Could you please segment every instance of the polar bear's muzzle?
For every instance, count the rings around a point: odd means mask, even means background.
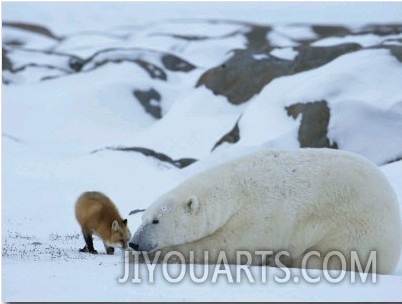
[[[148,253],[153,251],[157,248],[158,244],[151,236],[152,233],[149,233],[149,229],[146,229],[148,225],[144,225],[139,228],[136,232],[132,238],[129,243],[130,248],[134,249],[136,251],[144,251]]]

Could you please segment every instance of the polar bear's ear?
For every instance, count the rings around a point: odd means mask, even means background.
[[[189,196],[186,201],[186,206],[191,213],[194,214],[197,212],[199,205],[198,198],[195,196]]]

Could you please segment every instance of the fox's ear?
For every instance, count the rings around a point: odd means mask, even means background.
[[[117,232],[119,229],[119,225],[117,220],[114,220],[112,224],[112,228],[111,226],[112,231]]]
[[[127,219],[124,219],[123,222],[124,225],[127,225]]]

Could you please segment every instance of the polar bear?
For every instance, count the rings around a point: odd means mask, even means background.
[[[275,253],[286,251],[281,265],[300,268],[333,269],[343,269],[341,258],[335,256],[323,263],[326,255],[334,251],[340,252],[345,258],[347,271],[351,269],[351,252],[355,251],[362,265],[371,258],[370,253],[375,250],[376,268],[369,269],[378,273],[391,273],[397,265],[401,248],[401,222],[398,202],[395,193],[386,178],[376,166],[357,154],[333,149],[316,149],[277,150],[263,149],[214,167],[191,177],[156,200],[142,216],[142,223],[130,241],[130,247],[135,250],[150,253],[150,259],[160,250],[163,255],[174,250],[180,252],[188,263],[216,263],[222,250],[229,264],[239,263],[237,252],[244,251],[250,252],[252,265],[270,265]],[[272,255],[265,261],[259,251],[273,251]],[[310,252],[319,252],[309,256],[308,263],[303,264],[303,259]]]

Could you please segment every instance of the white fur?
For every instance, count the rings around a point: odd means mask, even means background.
[[[350,250],[356,250],[362,263],[372,250],[377,250],[377,273],[391,273],[398,262],[401,246],[401,223],[398,203],[393,190],[380,170],[374,165],[356,154],[330,149],[303,149],[284,151],[263,149],[216,167],[194,176],[159,198],[143,214],[141,226],[131,240],[141,250],[151,252],[162,249],[165,253],[171,250],[181,251],[189,262],[189,251],[195,251],[195,262],[203,262],[203,251],[209,251],[210,263],[216,261],[220,250],[225,250],[229,263],[236,263],[236,250],[246,250],[252,253],[253,264],[261,264],[260,256],[253,255],[256,250],[289,251],[291,255],[286,265],[300,268],[303,255],[310,250],[318,250],[322,258],[310,263],[307,268],[321,268],[324,255],[334,249],[344,253],[349,270]],[[339,268],[341,264],[334,261],[327,268]]]

